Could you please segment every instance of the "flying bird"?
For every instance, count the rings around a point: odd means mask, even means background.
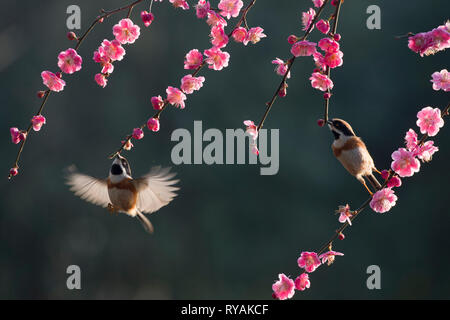
[[[334,141],[332,144],[332,150],[335,157],[339,160],[346,170],[365,186],[370,195],[374,194],[368,187],[364,179],[365,177],[376,191],[382,188],[380,184],[373,174],[374,171],[380,173],[376,168],[373,160],[365,144],[360,137],[357,137],[349,123],[341,119],[333,119],[326,122],[334,137]]]
[[[94,204],[107,208],[112,213],[124,213],[130,216],[138,218],[147,232],[153,233],[154,227],[144,214],[154,212],[170,203],[176,195],[175,191],[180,189],[174,186],[179,180],[172,179],[176,174],[170,172],[170,168],[153,167],[149,173],[137,179],[132,178],[130,166],[126,158],[117,155],[114,160],[110,169],[108,178],[104,179],[99,179],[77,172],[73,169],[68,173],[66,182],[71,188],[69,189],[82,199]]]

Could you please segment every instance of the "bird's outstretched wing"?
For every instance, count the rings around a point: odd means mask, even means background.
[[[175,191],[179,190],[179,188],[172,186],[180,180],[171,179],[177,174],[173,173],[170,173],[170,168],[163,168],[154,166],[148,174],[135,180],[135,184],[139,193],[137,201],[137,207],[140,212],[145,213],[152,213],[171,202],[176,195]]]
[[[99,179],[83,174],[76,172],[72,168],[72,172],[69,172],[66,177],[66,184],[72,187],[69,189],[74,192],[78,196],[82,199],[99,206],[107,207],[110,202],[108,193],[107,184],[106,180]]]

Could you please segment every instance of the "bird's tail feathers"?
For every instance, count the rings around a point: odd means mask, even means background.
[[[153,234],[154,230],[154,228],[152,224],[145,215],[138,211],[136,216],[141,223],[144,228],[148,233]]]

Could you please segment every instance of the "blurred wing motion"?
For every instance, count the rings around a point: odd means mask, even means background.
[[[67,185],[71,186],[70,190],[74,192],[78,196],[82,199],[99,206],[107,207],[110,202],[108,193],[107,184],[106,180],[99,179],[83,174],[76,172],[70,172],[67,176]]]
[[[170,173],[170,168],[163,168],[159,167],[153,167],[147,175],[135,180],[139,195],[137,201],[137,209],[143,213],[152,213],[171,202],[176,195],[175,191],[179,190],[179,188],[172,186],[180,180],[175,180],[171,179],[177,174],[173,173]]]

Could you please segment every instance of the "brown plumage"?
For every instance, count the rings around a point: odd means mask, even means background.
[[[335,119],[328,121],[328,125],[334,136],[335,140],[332,145],[332,150],[335,157],[339,160],[346,170],[365,186],[371,195],[372,191],[367,186],[364,178],[365,176],[376,191],[382,187],[373,174],[373,171],[378,172],[374,164],[374,162],[365,144],[360,137],[357,137],[349,123],[341,119]]]
[[[127,160],[121,156],[117,156],[112,165],[107,179],[99,179],[73,171],[68,174],[67,179],[67,184],[71,186],[71,190],[78,196],[87,201],[106,208],[111,212],[122,212],[133,217],[137,217],[144,227],[149,233],[153,233],[153,227],[149,220],[145,217],[144,213],[152,213],[156,211],[170,203],[176,195],[175,191],[179,189],[173,185],[179,181],[171,179],[176,175],[170,172],[169,168],[154,167],[148,174],[134,180],[131,175],[131,170]]]

